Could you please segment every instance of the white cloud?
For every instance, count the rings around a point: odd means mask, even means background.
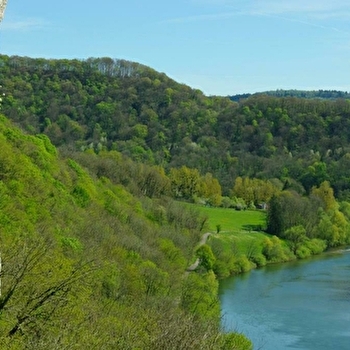
[[[343,0],[307,0],[309,1],[301,0],[191,0],[200,10],[202,5],[210,5],[213,9],[213,13],[209,14],[200,14],[191,16],[175,18],[163,21],[167,23],[185,23],[203,21],[215,21],[228,19],[239,15],[250,16],[263,16],[272,17],[284,21],[296,22],[305,25],[341,33],[349,35],[348,26],[338,26],[337,21],[343,21],[347,23],[350,19],[350,2]]]

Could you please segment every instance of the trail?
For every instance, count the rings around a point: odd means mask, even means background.
[[[200,260],[198,257],[195,262],[186,269],[187,273],[196,270],[200,262]],[[199,247],[205,244],[206,244],[208,238],[211,234],[212,233],[208,232],[204,234],[203,234],[200,241],[199,242]]]

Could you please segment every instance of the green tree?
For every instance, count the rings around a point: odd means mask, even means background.
[[[286,228],[286,224],[284,220],[282,202],[281,204],[280,197],[276,196],[273,196],[270,201],[269,203],[267,217],[267,232],[270,232],[269,233],[277,236],[281,236]]]
[[[221,191],[221,187],[217,179],[213,178],[212,174],[208,173],[206,175],[201,177],[199,183],[199,188],[198,195],[206,199],[208,204],[212,205],[213,206],[219,206],[221,203],[222,198],[221,196],[222,192]]]
[[[201,245],[196,251],[196,256],[199,258],[200,262],[199,266],[202,266],[206,271],[212,270],[215,262],[215,257],[209,245],[205,244],[203,245]]]
[[[283,238],[287,239],[290,243],[290,247],[294,254],[296,254],[297,250],[302,243],[307,239],[306,235],[306,231],[304,227],[300,225],[296,226],[294,226],[286,230],[283,235]]]
[[[198,170],[196,169],[187,168],[185,165],[180,168],[171,168],[170,172],[169,177],[171,181],[171,186],[174,196],[178,198],[191,199],[198,194],[199,188],[200,175]]]

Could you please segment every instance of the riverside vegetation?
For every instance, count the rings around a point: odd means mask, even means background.
[[[0,343],[7,349],[251,349],[251,342],[239,333],[222,333],[220,327],[220,306],[218,302],[218,279],[269,263],[307,257],[329,248],[348,244],[350,239],[350,179],[349,168],[350,152],[348,131],[350,104],[346,98],[333,100],[257,95],[236,102],[224,97],[208,97],[149,68],[135,63],[107,58],[83,60],[50,60],[0,55],[0,75],[3,97],[0,124],[0,248],[2,262],[0,308]],[[214,232],[206,244],[198,246],[201,236],[210,230]],[[184,273],[198,256],[200,263],[196,272]],[[224,222],[229,215],[235,216],[235,225]],[[226,216],[213,223],[212,218],[220,212]],[[180,201],[196,203],[184,205]]]

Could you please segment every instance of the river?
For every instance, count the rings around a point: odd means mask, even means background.
[[[237,331],[245,334],[254,343],[254,350],[258,349],[269,350],[298,349],[309,350],[350,349],[350,252],[346,251],[335,253],[329,253],[310,259],[269,266],[221,281],[219,294],[222,308],[222,318],[223,326],[226,331]]]

